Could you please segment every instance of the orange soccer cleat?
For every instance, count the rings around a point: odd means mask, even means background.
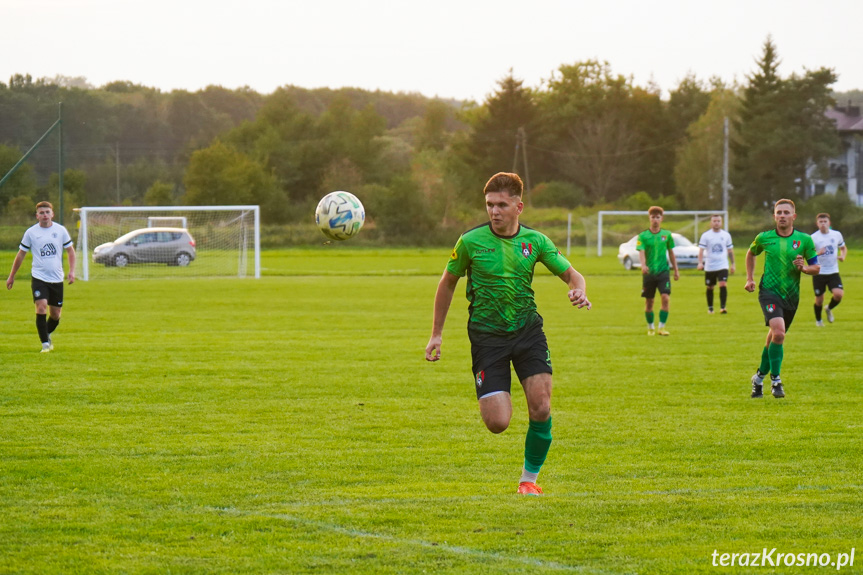
[[[516,493],[520,494],[536,496],[543,494],[542,489],[534,483],[530,482],[521,482]]]

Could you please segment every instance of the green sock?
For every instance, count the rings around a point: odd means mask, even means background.
[[[770,371],[770,363],[768,351],[768,347],[765,346],[762,352],[761,363],[758,369],[759,373],[763,376],[766,376]]]
[[[659,323],[663,325],[667,322],[669,311],[665,310],[661,310],[659,314]]]
[[[771,342],[768,348],[769,361],[770,365],[770,372],[773,377],[779,376],[784,353],[783,352],[783,344],[776,344]]]
[[[543,422],[529,421],[529,427],[525,441],[525,460],[524,467],[528,472],[535,473],[539,472],[545,460],[552,441],[551,429],[552,425],[552,420],[550,416],[547,421]]]
[[[652,325],[654,322],[655,315],[652,311],[650,312],[645,312],[645,315],[648,325]]]

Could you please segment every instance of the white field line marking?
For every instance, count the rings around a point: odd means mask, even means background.
[[[403,545],[414,546],[461,555],[497,561],[506,561],[551,570],[566,571],[604,575],[624,575],[618,572],[575,565],[569,565],[530,557],[516,556],[484,551],[461,546],[456,546],[443,543],[437,543],[416,539],[409,539],[347,527],[335,524],[285,514],[273,513],[245,512],[237,509],[221,508],[212,508],[218,512],[238,516],[266,518],[290,522],[352,537],[372,539]]]

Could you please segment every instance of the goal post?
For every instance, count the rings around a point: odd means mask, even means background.
[[[722,215],[723,219],[724,229],[728,229],[729,224],[728,219],[728,212],[725,210],[697,210],[691,211],[672,210],[663,212],[665,216],[691,216],[693,219],[693,229],[694,243],[697,243],[699,236],[699,221],[703,218],[708,218],[714,215]],[[621,211],[606,210],[598,212],[597,221],[597,256],[602,256],[603,236],[603,224],[605,216],[638,216],[647,217],[647,210],[633,211]]]
[[[260,207],[255,205],[234,205],[230,206],[151,206],[129,207],[84,207],[75,209],[79,213],[76,274],[83,280],[115,278],[122,279],[188,277],[260,277]]]

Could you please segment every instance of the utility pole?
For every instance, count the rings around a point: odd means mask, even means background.
[[[723,179],[722,183],[723,197],[723,209],[727,215],[729,194],[729,181],[728,177],[729,165],[729,120],[727,116],[724,119],[724,137],[723,160]],[[728,227],[728,223],[726,221],[726,228]]]
[[[517,130],[516,135],[515,148],[513,162],[513,166],[511,172],[517,173],[517,165],[521,140],[521,132]]]
[[[115,144],[115,159],[116,181],[116,185],[117,203],[118,207],[121,203],[120,192],[120,158],[119,143],[118,140]]]
[[[64,220],[63,193],[64,192],[63,181],[64,162],[63,161],[63,141],[62,118],[62,101],[58,105],[58,131],[59,153],[58,189],[59,201],[59,222],[62,226]]]
[[[527,149],[527,137],[526,132],[523,127],[518,128],[521,141],[522,154],[523,158],[525,181],[525,189],[529,206],[532,205],[530,192],[531,188],[527,154],[526,147]]]

